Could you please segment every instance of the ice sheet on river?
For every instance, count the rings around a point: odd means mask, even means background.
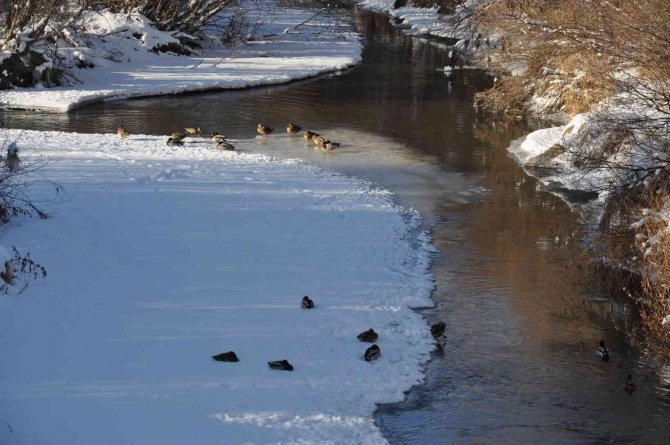
[[[390,193],[361,180],[291,160],[280,160],[244,151],[257,141],[233,141],[239,152],[217,152],[207,139],[190,139],[184,147],[166,147],[164,137],[134,135],[124,142],[113,135],[88,135],[26,131],[20,134],[18,143],[25,163],[45,153],[53,160],[42,172],[60,188],[43,180],[32,187],[32,197],[54,215],[48,220],[20,218],[3,238],[3,245],[19,247],[48,268],[48,278],[31,284],[25,293],[0,297],[0,348],[4,354],[0,371],[0,415],[14,430],[0,428],[0,443],[11,445],[44,443],[113,445],[124,444],[244,443],[359,444],[385,443],[371,417],[376,403],[400,400],[405,390],[422,379],[421,364],[427,360],[433,344],[425,321],[409,307],[431,305],[432,276],[427,272],[430,248],[415,213],[395,206]],[[380,334],[381,359],[369,364],[363,360],[364,345],[355,336],[371,327]],[[295,367],[294,373],[269,370],[266,361],[288,359]],[[240,363],[216,363],[209,356],[233,349]],[[298,303],[307,294],[316,302],[316,310],[301,310]],[[19,131],[5,132],[5,137],[16,139]]]

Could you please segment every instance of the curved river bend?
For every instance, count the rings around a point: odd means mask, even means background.
[[[380,406],[376,416],[378,424],[391,444],[509,443],[548,444],[666,444],[670,439],[670,373],[648,366],[615,326],[633,323],[628,305],[588,292],[581,283],[578,261],[580,231],[579,216],[523,173],[505,151],[510,141],[530,131],[521,124],[478,122],[471,105],[473,93],[487,85],[488,79],[478,71],[457,72],[447,78],[441,70],[448,56],[438,45],[403,36],[384,16],[354,10],[352,17],[357,28],[366,38],[362,64],[349,71],[277,87],[109,102],[85,107],[66,115],[9,111],[1,112],[6,127],[85,132],[113,132],[120,123],[137,133],[166,134],[188,125],[221,131],[233,138],[252,138],[259,120],[282,128],[288,120],[323,133],[345,145],[332,156],[299,144],[274,144],[273,156],[300,157],[308,162],[364,177],[396,192],[400,202],[420,210],[441,254],[435,257],[433,271],[436,277],[435,308],[424,312],[431,322],[441,318],[447,322],[447,341],[427,366],[426,383],[413,389],[404,403]],[[595,360],[594,348],[603,338],[613,351],[610,363]],[[627,373],[634,374],[639,387],[632,396],[621,390]],[[271,152],[260,140],[257,151]]]

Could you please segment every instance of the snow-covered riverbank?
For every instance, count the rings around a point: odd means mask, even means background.
[[[454,11],[448,14],[442,14],[438,12],[438,7],[425,8],[410,6],[404,6],[393,9],[395,0],[359,0],[358,5],[363,8],[372,11],[389,14],[399,26],[403,28],[406,34],[414,36],[428,36],[443,39],[448,39],[453,42],[453,49],[463,57],[467,55],[467,59],[481,48],[494,48],[499,44],[498,39],[491,36],[485,38],[475,31],[472,21],[472,15],[482,4],[481,0],[469,0],[455,6]]]
[[[53,216],[47,220],[18,218],[1,242],[29,253],[49,270],[48,278],[31,284],[24,294],[0,298],[0,345],[5,357],[0,368],[0,415],[14,430],[0,428],[0,442],[10,445],[43,443],[94,444],[272,443],[353,444],[385,443],[372,419],[375,403],[401,400],[404,391],[422,379],[421,365],[427,360],[433,344],[425,321],[409,307],[431,305],[432,277],[428,272],[430,247],[414,213],[395,206],[389,193],[365,182],[293,161],[282,161],[243,152],[252,141],[234,141],[239,152],[217,152],[207,139],[192,139],[183,147],[166,147],[164,138],[137,135],[124,142],[112,135],[24,132],[18,141],[24,161],[44,150],[54,161],[42,172],[60,188],[42,181],[30,192]],[[370,363],[363,361],[364,345],[355,336],[370,327],[380,333],[381,359]],[[288,359],[295,367],[295,372],[270,371],[266,361]],[[240,363],[216,363],[209,356],[234,349]],[[298,307],[303,294],[315,299],[316,309],[308,312]],[[17,138],[18,130],[6,133],[9,139]]]
[[[83,18],[89,34],[79,37],[92,47],[71,48],[72,56],[94,64],[94,68],[75,69],[76,82],[72,87],[30,88],[0,91],[0,107],[64,112],[89,103],[123,98],[181,93],[217,89],[232,89],[283,83],[349,67],[360,62],[362,43],[350,24],[320,16],[314,17],[313,10],[273,8],[267,7],[257,12],[250,12],[250,21],[262,23],[254,32],[254,40],[244,44],[239,43],[232,48],[217,47],[199,50],[189,56],[181,56],[170,53],[156,54],[150,50],[156,45],[172,43],[176,41],[169,33],[156,30],[142,16],[135,14],[129,16],[106,13],[90,13]]]

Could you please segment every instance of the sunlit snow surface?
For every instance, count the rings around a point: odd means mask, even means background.
[[[221,88],[228,89],[283,83],[345,68],[361,61],[361,44],[351,25],[332,17],[316,16],[313,10],[288,9],[280,8],[272,2],[259,2],[263,7],[248,14],[250,23],[263,23],[254,32],[255,40],[229,48],[204,48],[189,56],[179,56],[169,53],[155,54],[150,51],[154,44],[169,43],[175,40],[168,33],[155,30],[143,16],[102,13],[87,13],[84,19],[86,27],[91,34],[81,38],[93,47],[72,48],[73,54],[85,54],[88,61],[96,65],[91,69],[74,69],[73,75],[79,80],[69,87],[33,88],[0,91],[0,107],[65,112],[73,108],[94,102],[132,97],[172,94]],[[140,41],[133,35],[144,35]]]
[[[31,283],[25,293],[0,297],[0,347],[4,354],[0,369],[0,417],[13,428],[0,428],[0,444],[240,444],[244,443],[363,444],[385,443],[371,417],[376,403],[402,399],[403,391],[422,379],[421,366],[433,348],[425,321],[408,307],[431,305],[432,276],[427,272],[431,247],[415,213],[395,206],[389,193],[363,181],[295,161],[244,153],[258,141],[233,141],[239,152],[218,152],[206,138],[192,139],[183,147],[166,147],[163,137],[133,136],[125,142],[111,135],[22,132],[18,143],[25,163],[38,159],[40,151],[52,160],[42,173],[59,186],[42,181],[33,185],[31,196],[53,215],[49,220],[19,218],[1,242],[29,253],[49,270],[48,278]],[[364,345],[355,336],[370,327],[380,333],[381,359],[370,363],[363,361]],[[232,349],[239,355],[240,363],[216,363],[209,356]],[[265,362],[287,358],[295,367],[295,372],[271,371]],[[304,312],[298,305],[303,295],[310,295],[318,308]],[[19,131],[6,132],[8,139],[17,138]],[[304,142],[299,137],[293,142],[302,150]]]

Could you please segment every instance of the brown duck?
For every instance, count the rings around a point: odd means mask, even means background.
[[[303,129],[299,126],[295,125],[292,123],[288,123],[287,130],[286,128],[287,133],[291,134],[295,134],[300,132]]]
[[[267,135],[273,132],[274,130],[273,128],[265,125],[261,123],[258,123],[257,126],[257,132],[261,135]]]
[[[125,139],[129,137],[130,135],[130,134],[123,126],[119,126],[117,130],[117,134],[121,139]]]

